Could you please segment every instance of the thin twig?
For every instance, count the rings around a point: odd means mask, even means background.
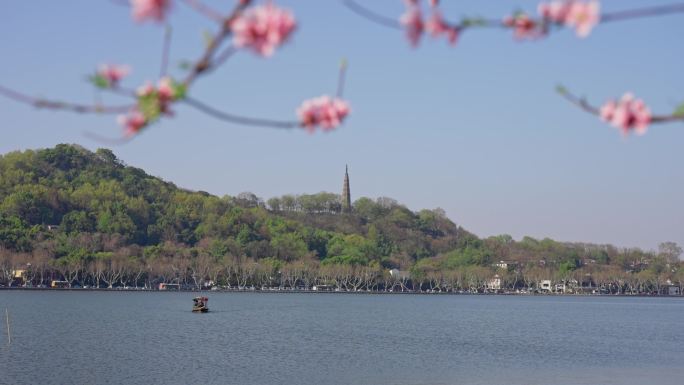
[[[90,113],[113,114],[128,112],[134,105],[114,106],[96,105],[89,105],[43,99],[31,97],[17,91],[1,86],[0,87],[0,94],[6,97],[22,103],[31,105],[37,108],[68,110],[79,113]]]
[[[345,82],[347,63],[345,59],[344,58],[340,64],[340,68],[338,77],[338,81],[336,95],[340,99],[343,95]]]
[[[195,99],[188,97],[186,97],[183,102],[201,111],[218,119],[234,123],[253,126],[272,127],[286,129],[291,129],[299,127],[301,123],[294,121],[280,121],[256,118],[247,117],[230,114],[219,110]]]
[[[183,0],[183,3],[192,8],[199,13],[208,18],[217,22],[223,22],[224,17],[221,13],[217,11],[197,0]]]
[[[160,77],[161,78],[167,75],[171,43],[172,33],[172,29],[170,25],[166,23],[164,34],[164,39],[163,43],[161,60]]]
[[[577,106],[586,112],[596,116],[600,116],[600,111],[598,108],[591,105],[583,98],[578,97],[568,91],[562,87],[558,87],[557,91],[560,95],[573,104]]]
[[[378,24],[383,25],[390,28],[399,29],[403,29],[402,25],[397,20],[384,16],[373,11],[359,4],[353,0],[343,0],[343,4],[349,9],[360,16],[361,16]]]
[[[183,83],[187,88],[203,73],[212,67],[212,60],[213,56],[225,39],[231,35],[231,24],[239,17],[243,10],[251,4],[251,0],[239,0],[230,15],[222,20],[222,25],[220,31],[212,39],[207,46],[205,51],[200,58],[195,64]]]
[[[217,56],[214,60],[212,64],[212,68],[215,69],[219,67],[223,64],[238,51],[233,45],[227,47],[219,54]]]
[[[601,23],[604,23],[639,18],[658,16],[684,12],[684,4],[680,3],[673,4],[636,9],[603,14],[601,17]]]
[[[583,98],[577,96],[573,94],[563,87],[558,87],[557,92],[563,97],[571,103],[575,105],[584,111],[593,115],[597,116],[601,116],[600,109],[597,107],[592,105]],[[684,115],[653,115],[651,118],[651,123],[663,123],[679,121],[684,121]]]

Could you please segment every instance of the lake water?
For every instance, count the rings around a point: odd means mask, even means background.
[[[0,291],[3,330],[0,334],[0,384],[355,384],[528,384],[684,384],[684,298],[470,296],[466,295],[392,295],[209,293],[211,313],[201,314],[190,313],[192,293],[37,291]],[[7,346],[4,308],[9,308],[12,344]]]

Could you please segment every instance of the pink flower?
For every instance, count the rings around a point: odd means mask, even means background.
[[[279,8],[268,2],[266,5],[254,7],[245,12],[232,23],[231,28],[234,35],[233,41],[236,46],[249,48],[258,54],[267,57],[272,55],[277,47],[284,43],[296,28],[296,22],[291,12]]]
[[[425,23],[425,31],[429,33],[434,37],[438,37],[443,34],[446,34],[448,39],[451,44],[455,44],[458,38],[459,33],[458,29],[447,24],[442,17],[440,12],[434,11],[429,19]]]
[[[650,110],[641,99],[635,99],[634,95],[630,93],[626,93],[619,101],[611,100],[607,101],[600,109],[599,118],[622,130],[623,134],[627,134],[633,129],[637,134],[642,135],[646,132],[649,125],[651,123],[652,115]]]
[[[430,6],[434,8],[439,6],[439,1],[437,0],[430,0]]]
[[[567,20],[568,15],[573,4],[575,0],[557,0],[547,3],[540,3],[538,6],[538,12],[541,17],[546,20],[556,23],[561,24],[565,24]]]
[[[171,103],[177,100],[180,96],[178,94],[178,86],[171,77],[164,77],[159,80],[156,89],[149,80],[135,91],[139,99],[151,97],[156,100],[156,105],[158,108],[159,112],[169,115],[173,115],[173,112],[170,108]]]
[[[162,77],[158,82],[157,90],[159,99],[164,102],[171,101],[175,99],[175,92],[173,86],[173,80],[169,77]]]
[[[587,2],[581,2],[577,1],[572,3],[569,9],[565,23],[567,26],[575,28],[577,36],[582,37],[586,37],[590,34],[592,29],[600,22],[600,5],[599,1],[594,0]]]
[[[504,25],[513,29],[515,38],[520,39],[531,39],[538,38],[544,35],[544,31],[536,21],[523,13],[522,13],[504,18],[503,23]]]
[[[129,74],[131,70],[129,66],[125,65],[103,64],[98,67],[97,74],[108,82],[110,87],[116,86],[120,80]]]
[[[145,117],[141,112],[135,109],[130,111],[128,115],[122,115],[118,116],[118,122],[124,129],[124,136],[129,137],[133,136],[139,132],[143,128],[148,124]]]
[[[408,39],[412,46],[417,46],[422,35],[424,29],[424,25],[422,17],[422,13],[419,7],[415,5],[411,5],[407,3],[407,8],[406,12],[402,15],[400,19],[400,23],[406,28],[406,35]]]
[[[338,127],[350,112],[349,104],[345,101],[338,98],[333,98],[326,95],[304,101],[297,110],[297,114],[300,120],[301,125],[312,133],[316,126],[321,126],[326,132]]]
[[[137,22],[143,22],[148,19],[159,22],[163,22],[171,8],[172,4],[172,0],[129,0],[132,8],[132,17]]]
[[[153,86],[151,82],[147,81],[146,83],[141,86],[137,88],[136,93],[139,97],[142,97],[147,96],[155,92],[154,86]]]

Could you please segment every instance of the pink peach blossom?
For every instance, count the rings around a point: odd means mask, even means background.
[[[299,118],[301,125],[311,132],[318,126],[322,127],[324,131],[329,131],[339,126],[350,112],[349,104],[345,100],[338,98],[333,98],[326,95],[304,101],[297,110],[297,114]]]
[[[172,6],[172,0],[129,0],[132,8],[132,16],[135,21],[139,22],[143,22],[147,20],[151,20],[159,22],[163,22],[165,19]]]
[[[570,10],[574,2],[573,0],[556,0],[549,2],[543,2],[538,5],[538,12],[541,17],[546,20],[556,23],[561,24],[565,24],[567,20]]]
[[[577,36],[582,37],[587,37],[595,26],[600,22],[600,2],[595,0],[587,2],[582,2],[578,1],[572,2],[567,15],[566,22],[565,22],[567,26],[575,28]]]
[[[520,39],[531,39],[538,38],[544,35],[544,31],[540,27],[539,23],[524,13],[520,13],[513,16],[507,16],[503,21],[504,25],[513,29],[515,38]]]
[[[171,101],[175,99],[175,92],[173,86],[173,80],[169,77],[163,77],[158,81],[157,90],[158,96],[160,100],[166,102]]]
[[[451,44],[455,44],[458,38],[459,33],[458,29],[447,24],[444,20],[440,12],[434,11],[429,19],[425,23],[425,31],[433,37],[438,37],[443,34],[447,35],[447,39]]]
[[[118,122],[124,129],[124,136],[129,137],[133,136],[139,132],[143,128],[148,124],[145,117],[141,112],[136,109],[134,109],[126,115],[121,115],[117,117]]]
[[[128,75],[131,71],[130,67],[126,65],[103,64],[98,67],[97,74],[108,82],[110,87],[112,86],[116,86],[120,80]]]
[[[600,109],[599,114],[601,119],[620,129],[625,135],[633,130],[640,135],[646,133],[648,127],[651,122],[652,116],[650,109],[641,99],[636,99],[632,93],[625,93],[619,101],[611,100],[607,101]]]
[[[290,36],[296,28],[296,22],[291,12],[277,7],[270,3],[252,8],[246,11],[232,23],[231,28],[234,35],[233,41],[236,46],[248,48],[262,56],[268,57],[272,55],[277,47],[283,44]]]
[[[407,2],[407,9],[405,13],[400,17],[400,22],[406,29],[406,34],[407,38],[412,46],[417,46],[424,30],[424,24],[420,8],[416,5],[409,5]]]
[[[155,89],[151,82],[148,81],[141,86],[137,88],[136,92],[137,96],[142,97],[147,96],[155,92]]]

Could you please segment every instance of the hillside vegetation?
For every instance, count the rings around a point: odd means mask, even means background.
[[[452,222],[441,209],[414,212],[390,198],[355,200],[352,213],[342,213],[339,196],[331,193],[275,197],[265,201],[251,193],[219,197],[206,193],[185,190],[123,163],[108,149],[99,149],[94,153],[75,145],[59,145],[51,149],[7,153],[0,160],[0,284],[10,285],[13,270],[24,269],[27,281],[37,284],[53,279],[100,287],[152,285],[161,282],[177,282],[201,286],[207,282],[235,286],[274,286],[309,287],[315,284],[329,284],[342,289],[388,290],[394,288],[417,290],[486,290],[491,277],[498,273],[504,288],[533,287],[540,279],[573,280],[582,285],[602,285],[616,291],[658,291],[668,280],[681,282],[678,258],[682,250],[674,243],[664,243],[658,253],[603,245],[561,243],[548,239],[538,240],[527,237],[518,242],[505,235],[481,239]],[[391,268],[405,273],[389,275]],[[506,260],[504,268],[492,264]]]

